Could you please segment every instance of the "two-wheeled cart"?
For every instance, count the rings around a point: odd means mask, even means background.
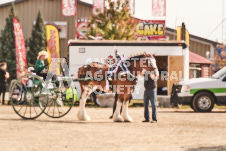
[[[50,117],[55,118],[59,118],[65,116],[71,109],[74,104],[78,99],[77,91],[73,86],[73,81],[76,81],[71,77],[65,77],[59,76],[54,80],[46,82],[40,77],[32,73],[24,75],[17,79],[14,83],[11,88],[11,103],[15,112],[24,119],[34,119],[38,117],[43,113]]]

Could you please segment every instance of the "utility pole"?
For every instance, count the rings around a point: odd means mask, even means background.
[[[185,40],[185,34],[186,28],[184,22],[182,23],[181,32],[181,40]]]

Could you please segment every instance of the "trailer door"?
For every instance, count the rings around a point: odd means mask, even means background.
[[[168,95],[170,95],[172,90],[172,87],[174,83],[178,83],[184,76],[183,70],[184,66],[184,56],[169,56],[168,59]]]

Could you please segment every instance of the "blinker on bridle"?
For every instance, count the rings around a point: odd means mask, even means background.
[[[146,63],[148,66],[148,68],[152,68],[151,67],[155,69],[152,65],[151,60],[151,58],[146,58]]]

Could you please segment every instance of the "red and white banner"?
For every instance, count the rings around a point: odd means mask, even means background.
[[[22,29],[17,19],[15,18],[13,18],[14,31],[15,39],[16,58],[16,63],[17,77],[18,79],[21,75],[25,74],[25,68],[27,65],[26,53],[25,46],[25,42]]]
[[[136,31],[137,35],[136,35],[138,40],[153,40],[164,39],[165,37],[165,31],[166,29],[165,24],[165,20],[139,20],[136,26]]]
[[[93,0],[92,13],[94,15],[96,15],[100,13],[104,13],[105,4],[105,0]]]
[[[90,21],[87,19],[78,19],[77,22],[77,28],[76,32],[77,38],[78,40],[82,40],[87,39],[87,38],[86,34],[89,28],[88,29],[88,25]]]
[[[155,17],[162,17],[166,16],[166,0],[152,0],[152,16]]]
[[[62,0],[62,12],[63,16],[76,16],[77,14],[77,0]]]

